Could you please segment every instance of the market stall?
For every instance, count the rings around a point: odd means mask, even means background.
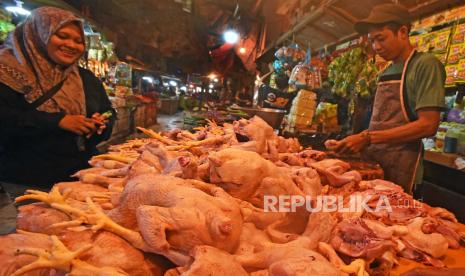
[[[285,45],[274,52],[274,61],[268,58],[272,74],[266,84],[268,93],[275,95],[297,89],[302,96],[296,98],[282,126],[285,137],[297,137],[305,144],[320,149],[324,148],[323,142],[333,138],[338,140],[352,134],[359,133],[367,128],[370,120],[376,85],[379,75],[389,64],[374,53],[365,36],[354,34],[344,37],[345,42],[327,40],[329,36],[309,36],[310,31],[321,34],[326,32],[338,38],[343,31],[351,33],[342,28],[338,32],[332,28],[322,28],[322,22],[333,20],[337,22],[356,21],[355,17],[351,18],[345,15],[354,11],[341,2],[324,6],[305,17],[303,21],[281,36],[274,44]],[[426,151],[424,155],[425,164],[424,187],[418,196],[426,201],[443,206],[458,214],[459,218],[463,221],[464,191],[459,183],[463,183],[464,179],[463,131],[464,115],[463,103],[464,89],[462,77],[463,39],[464,6],[459,4],[455,7],[432,8],[425,4],[422,10],[409,6],[411,11],[429,14],[413,22],[409,40],[419,51],[432,53],[444,64],[447,76],[445,85],[446,97],[446,107],[441,114],[441,123],[435,136],[423,140]],[[305,45],[311,45],[315,48],[310,59],[302,62]],[[296,83],[296,74],[290,75],[300,70],[301,76],[297,78],[297,88],[292,88]],[[315,73],[319,75],[320,81],[313,81]],[[300,59],[301,63],[297,65],[292,62]],[[301,70],[301,66],[307,66],[307,70]],[[262,60],[266,59],[267,55],[263,53]],[[266,49],[273,54],[273,48]]]

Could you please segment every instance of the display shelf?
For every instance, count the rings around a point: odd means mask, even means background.
[[[428,161],[454,169],[458,169],[455,164],[455,160],[459,157],[461,157],[460,155],[451,153],[446,153],[429,151],[425,151],[424,160]]]

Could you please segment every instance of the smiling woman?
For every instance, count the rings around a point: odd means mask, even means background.
[[[50,58],[56,63],[64,66],[68,66],[74,64],[81,56],[84,52],[85,48],[85,44],[83,35],[79,26],[75,23],[69,23],[59,29],[56,33],[51,36],[49,41],[47,45],[47,52]]]
[[[110,136],[115,116],[105,117],[100,114],[113,111],[111,104],[101,83],[90,71],[78,67],[77,63],[85,50],[85,44],[82,20],[70,12],[52,7],[43,7],[33,11],[30,16],[9,35],[4,47],[0,49],[0,134],[0,182],[17,184],[25,188],[39,188],[47,189],[57,182],[69,180],[74,172],[88,166],[87,161],[93,155],[97,153],[96,145]],[[4,187],[12,187],[8,184]]]

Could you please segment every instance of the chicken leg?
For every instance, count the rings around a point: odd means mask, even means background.
[[[91,243],[82,247],[75,251],[71,251],[59,240],[57,236],[53,235],[54,236],[50,236],[52,243],[52,247],[50,253],[47,249],[32,248],[30,247],[17,249],[16,254],[27,254],[31,255],[38,256],[37,260],[21,268],[13,273],[12,276],[17,276],[38,268],[55,268],[67,272],[71,271],[72,261],[80,255],[92,247]]]

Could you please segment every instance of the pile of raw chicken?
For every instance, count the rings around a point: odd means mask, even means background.
[[[459,248],[464,240],[455,216],[445,209],[431,207],[415,200],[396,184],[382,180],[362,181],[360,174],[343,161],[327,158],[324,152],[302,148],[297,140],[280,137],[259,117],[219,126],[212,122],[193,133],[181,129],[162,134],[140,128],[149,138],[133,140],[111,147],[109,153],[93,157],[89,162],[92,167],[75,173],[76,182],[57,183],[49,193],[31,190],[16,199],[17,202],[35,201],[19,208],[16,233],[0,237],[0,275],[222,275],[329,275],[388,275],[401,257],[438,267],[444,266],[441,260],[449,248]],[[303,196],[332,195],[371,197],[367,205],[375,205],[380,196],[388,197],[393,212],[367,212],[362,207],[353,212],[308,212],[303,206],[294,212],[264,212],[264,195],[299,195]]]

